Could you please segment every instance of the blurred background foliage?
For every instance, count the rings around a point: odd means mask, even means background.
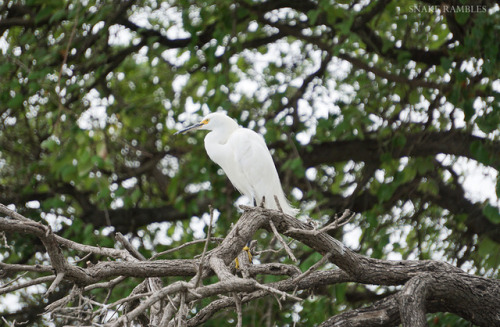
[[[112,231],[125,232],[146,257],[205,235],[209,203],[217,210],[214,235],[223,238],[239,215],[236,203],[245,203],[203,149],[203,132],[173,138],[173,132],[212,111],[225,111],[241,124],[263,134],[272,152],[285,190],[293,204],[301,209],[301,218],[309,217],[322,225],[347,208],[358,213],[353,221],[334,235],[361,253],[376,258],[445,260],[471,273],[497,279],[500,260],[499,168],[500,164],[500,101],[499,5],[494,1],[475,1],[472,12],[458,12],[448,9],[469,6],[467,1],[375,1],[283,0],[269,1],[234,0],[102,1],[25,0],[0,2],[0,202],[33,219],[48,223],[61,235],[77,242],[113,247]],[[281,312],[273,298],[262,299],[244,308],[245,324],[314,325],[339,312],[368,303],[392,292],[392,288],[339,285],[312,291],[302,306],[287,306]],[[27,264],[48,262],[40,242],[17,235],[3,235],[1,260],[8,263]],[[42,288],[32,288],[18,293],[22,308],[2,305],[2,317],[43,324],[43,306],[66,292],[62,289],[50,299],[41,299]],[[293,245],[303,271],[320,259],[318,254],[300,244]],[[457,326],[463,322],[453,315],[439,314],[429,317],[430,326]],[[168,258],[190,258],[202,251],[202,243],[164,256]],[[256,236],[257,250],[278,247],[265,232]],[[131,279],[117,287],[112,296],[120,299],[140,281]],[[258,255],[257,262],[288,261],[283,252]],[[221,313],[206,326],[236,321],[231,311]],[[4,276],[5,282],[17,276]]]

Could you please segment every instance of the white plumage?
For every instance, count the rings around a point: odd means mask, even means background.
[[[184,133],[190,130],[199,129],[210,130],[204,140],[206,151],[210,158],[222,168],[235,188],[241,193],[260,205],[265,196],[265,208],[278,209],[274,197],[277,196],[280,205],[285,213],[294,216],[298,213],[298,209],[291,207],[283,192],[280,180],[271,155],[261,135],[249,129],[240,127],[233,119],[222,113],[210,113],[200,123],[189,127],[176,133]]]

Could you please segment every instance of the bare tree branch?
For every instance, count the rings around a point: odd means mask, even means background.
[[[120,326],[138,319],[167,325],[196,326],[201,324],[223,308],[236,307],[237,320],[241,322],[241,305],[264,296],[275,296],[280,306],[287,301],[301,301],[296,292],[314,287],[345,282],[382,285],[404,285],[402,290],[367,307],[346,312],[335,316],[324,322],[323,326],[332,326],[341,322],[362,326],[375,326],[377,322],[386,325],[402,323],[406,326],[424,326],[427,312],[443,311],[452,312],[480,326],[498,325],[500,284],[497,280],[470,275],[449,264],[435,261],[402,260],[392,261],[365,257],[354,252],[327,234],[325,229],[316,231],[308,224],[275,210],[242,206],[244,213],[219,246],[205,254],[208,265],[201,265],[202,259],[189,259],[144,261],[130,256],[128,262],[116,257],[115,261],[99,262],[86,268],[69,265],[62,252],[54,250],[67,242],[53,236],[49,228],[2,207],[1,211],[16,219],[0,218],[0,229],[21,233],[33,234],[42,241],[54,264],[56,276],[46,276],[22,283],[13,282],[0,289],[3,294],[32,285],[52,282],[51,291],[62,282],[69,282],[75,285],[67,296],[47,306],[47,310],[62,319],[67,319],[77,312],[85,312],[84,306],[99,307],[88,319],[74,317],[83,323],[92,323],[99,317],[110,316],[104,326]],[[303,273],[293,266],[273,263],[247,266],[247,278],[238,277],[230,265],[246,243],[261,228],[271,231],[273,225],[278,233],[284,233],[325,256]],[[146,279],[129,296],[108,304],[109,294],[103,303],[87,296],[86,292],[96,288],[113,287],[122,282],[127,276]],[[219,295],[231,296],[211,301],[191,318],[185,315],[193,303],[202,299],[209,299]],[[277,274],[290,277],[275,283],[263,284],[252,278],[257,274]],[[190,282],[178,281],[163,287],[154,278],[164,276],[191,276]],[[218,278],[218,282],[196,286],[195,281],[211,277],[214,272]],[[141,257],[123,236],[117,235],[117,239],[137,257]],[[340,268],[321,271],[317,270],[328,260]],[[346,212],[339,220],[347,222],[351,214]],[[129,309],[121,312],[116,309],[125,303]],[[30,272],[46,273],[45,269],[31,269]],[[117,277],[109,282],[103,280],[113,276]],[[116,254],[103,249],[102,254]],[[71,311],[71,306],[73,302],[78,306]],[[74,245],[75,249],[87,249]]]

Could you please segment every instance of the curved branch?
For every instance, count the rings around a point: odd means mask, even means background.
[[[345,246],[339,241],[320,230],[316,233],[310,233],[312,226],[276,210],[242,206],[244,213],[220,245],[206,254],[209,264],[203,267],[200,278],[207,278],[216,273],[220,280],[212,284],[195,287],[194,283],[179,282],[122,300],[120,303],[135,300],[138,296],[146,298],[135,309],[108,323],[116,327],[127,319],[134,319],[153,306],[160,311],[162,305],[155,305],[175,292],[178,296],[167,307],[163,318],[173,316],[173,311],[179,311],[178,317],[183,317],[181,307],[200,299],[231,292],[248,292],[243,296],[239,295],[242,303],[270,294],[275,294],[296,300],[302,300],[296,296],[284,293],[288,290],[302,289],[349,281],[366,284],[387,285],[405,285],[403,290],[366,308],[354,310],[331,318],[322,325],[330,326],[341,321],[349,321],[354,325],[370,326],[375,320],[389,324],[397,324],[401,321],[406,324],[425,321],[425,312],[443,311],[452,312],[478,325],[493,326],[498,323],[497,314],[500,310],[500,304],[497,300],[500,293],[500,281],[471,275],[447,263],[434,261],[402,260],[395,261],[369,258],[356,253]],[[4,230],[35,235],[43,242],[58,276],[55,280],[59,282],[63,279],[81,285],[96,283],[116,275],[146,278],[165,276],[193,276],[199,272],[200,259],[144,261],[119,261],[101,262],[87,268],[69,265],[59,249],[59,240],[46,226],[28,219],[0,205],[1,211],[14,219],[0,218],[0,228]],[[282,281],[263,285],[251,278],[240,278],[233,274],[231,264],[248,240],[252,238],[259,229],[271,230],[271,220],[278,231],[308,246],[325,257],[321,262],[327,259],[341,269],[300,273],[284,265],[260,267],[252,273],[252,264],[248,268],[250,276],[256,273],[277,270],[290,277]],[[197,314],[188,325],[199,325],[220,308],[235,305],[234,299],[229,297],[220,301],[215,301]],[[116,281],[121,282],[122,277],[117,277]],[[80,293],[81,288],[73,287]]]
[[[322,327],[345,326],[366,327],[395,326],[399,325],[400,320],[397,300],[397,296],[391,296],[376,302],[370,306],[344,312],[334,316],[333,316],[318,326]]]
[[[300,153],[306,166],[314,166],[322,164],[331,164],[350,160],[357,161],[379,161],[380,157],[383,152],[389,152],[394,158],[436,155],[440,153],[466,157],[472,159],[477,160],[471,150],[472,144],[479,142],[491,155],[491,165],[495,166],[500,164],[500,159],[493,154],[500,153],[500,142],[487,139],[476,136],[459,131],[447,131],[445,132],[422,132],[405,135],[406,142],[404,146],[399,148],[396,147],[388,148],[386,144],[391,144],[393,137],[377,140],[372,139],[358,140],[324,142],[317,144],[311,144],[308,148],[301,149]]]
[[[428,285],[431,281],[431,277],[427,274],[416,276],[409,280],[405,285],[403,289],[399,294],[398,299],[399,304],[401,321],[403,322],[403,326],[407,326],[422,327],[427,326],[426,315],[426,310],[425,306],[426,302],[427,292],[429,289]]]
[[[389,208],[397,204],[399,200],[405,199],[410,200],[420,199],[426,202],[430,202],[455,214],[466,214],[467,216],[465,223],[470,234],[485,235],[495,242],[500,243],[500,224],[494,224],[482,213],[483,205],[480,203],[475,203],[469,200],[465,195],[463,188],[453,188],[438,180],[438,193],[435,195],[417,190],[421,179],[415,179],[408,183],[402,184],[393,192],[393,196],[383,203],[385,207]],[[328,200],[324,208],[332,208],[337,211],[346,209],[350,209],[356,212],[364,212],[372,209],[375,205],[379,204],[379,197],[368,192],[364,192],[352,196],[346,197],[341,195],[325,194]],[[438,178],[433,177],[435,181]]]
[[[187,213],[179,211],[172,206],[168,205],[166,206],[151,208],[123,208],[105,211],[96,209],[89,212],[84,216],[82,218],[85,222],[90,223],[96,228],[108,226],[105,216],[108,216],[112,227],[113,225],[116,231],[124,233],[134,231],[139,227],[155,222],[163,222],[183,220],[189,219],[190,217]]]
[[[460,184],[454,188],[441,182],[438,182],[438,194],[434,196],[427,194],[418,194],[424,199],[429,199],[433,202],[455,214],[467,214],[466,225],[470,234],[485,235],[496,242],[500,244],[500,224],[495,224],[488,219],[483,213],[483,204],[479,203],[475,203],[471,201],[465,196],[465,192]]]

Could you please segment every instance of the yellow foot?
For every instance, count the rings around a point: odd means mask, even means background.
[[[243,249],[243,251],[246,251],[248,256],[249,263],[252,263],[252,255],[249,247],[246,245]],[[235,267],[236,269],[240,269],[239,260],[238,258],[235,258]]]
[[[248,256],[249,263],[252,263],[252,255],[249,247],[248,246],[247,244],[243,249],[243,250],[247,252]]]

